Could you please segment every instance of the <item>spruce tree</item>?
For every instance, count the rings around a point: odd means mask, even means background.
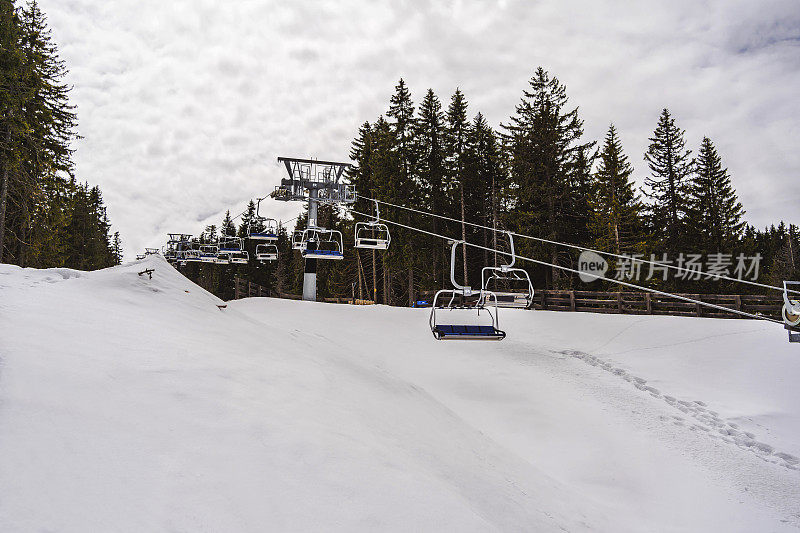
[[[237,232],[236,231],[236,227],[232,220],[230,213],[230,210],[227,209],[225,217],[220,227],[220,235],[223,239],[226,237],[235,237]]]
[[[497,228],[501,195],[505,182],[496,134],[489,125],[482,113],[478,112],[473,120],[468,133],[467,152],[463,174],[465,187],[465,197],[466,211],[469,215],[470,221],[488,227]],[[484,229],[472,231],[473,236],[479,236],[478,241],[486,248],[498,246],[497,233]],[[483,250],[483,262],[475,264],[471,270],[472,279],[480,279],[481,267],[490,264],[489,251]],[[492,259],[496,265],[496,256]]]
[[[458,87],[452,97],[446,113],[447,156],[449,179],[449,184],[457,190],[457,201],[460,206],[461,234],[462,240],[466,240],[466,213],[463,174],[465,162],[469,129],[469,123],[467,117],[467,109],[468,105],[464,95]],[[462,246],[463,274],[463,283],[469,286],[468,271],[467,246]]]
[[[419,178],[423,196],[423,205],[432,212],[441,213],[447,204],[446,182],[447,178],[447,171],[445,159],[445,132],[444,115],[440,101],[430,87],[419,107],[417,122],[417,128],[415,133],[419,164]],[[444,249],[437,238],[429,238],[425,249],[430,250],[432,262],[432,270],[429,282],[435,283],[441,278],[439,273],[445,271],[442,267],[445,263]],[[440,229],[439,219],[433,218],[431,222],[431,228],[434,233],[438,233]]]
[[[623,151],[623,148],[615,127],[611,123],[599,156],[599,165],[595,174],[593,202],[594,216],[592,225],[595,246],[619,254],[625,249],[636,245],[642,240],[640,215],[641,205],[631,178],[634,170]]]
[[[403,79],[400,79],[391,98],[387,115],[393,136],[392,142],[397,166],[390,176],[389,189],[404,199],[405,203],[417,203],[420,198],[418,183],[415,178],[417,149],[414,145],[414,135],[416,123],[411,95]],[[395,232],[398,237],[397,241],[403,245],[394,246],[384,254],[384,260],[388,261],[394,271],[403,268],[409,293],[413,293],[415,254],[415,242],[418,237],[405,230],[399,230]],[[400,216],[400,221],[409,222],[408,214],[404,211]]]
[[[720,156],[709,137],[704,137],[697,157],[694,161],[694,175],[690,187],[690,208],[688,213],[687,228],[690,239],[699,246],[701,250],[708,252],[730,251],[741,235],[745,225],[743,220],[744,210],[731,183],[727,169],[723,168]]]
[[[23,83],[24,69],[24,57],[20,48],[21,32],[20,22],[13,2],[3,1],[0,5],[0,68],[0,262],[6,261],[7,233],[9,214],[9,197],[12,193],[11,179],[21,160],[21,142],[27,127],[23,120],[23,111],[28,95]]]
[[[678,128],[669,110],[665,108],[661,114],[649,147],[644,156],[652,174],[645,179],[645,194],[650,200],[648,207],[652,232],[661,240],[666,252],[677,254],[685,244],[685,221],[689,207],[690,186],[689,179],[691,170],[690,151],[685,149],[684,131]]]
[[[113,256],[114,264],[118,265],[122,263],[123,257],[123,251],[122,244],[119,231],[116,231],[113,236],[112,243],[112,252]]]
[[[543,68],[539,67],[529,82],[529,89],[523,90],[523,96],[508,124],[504,125],[512,183],[517,195],[514,207],[514,221],[520,231],[557,241],[568,242],[574,230],[570,231],[571,225],[567,223],[568,210],[566,201],[573,192],[571,185],[576,165],[593,143],[579,143],[583,133],[583,122],[578,116],[578,109],[566,110],[568,99],[565,86],[555,77],[551,77]],[[559,285],[559,271],[555,267],[546,271],[552,286]],[[552,245],[541,251],[547,251],[553,264],[560,264],[558,250]]]

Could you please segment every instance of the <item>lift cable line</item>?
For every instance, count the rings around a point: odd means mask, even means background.
[[[696,269],[691,269],[630,256],[625,256],[584,246],[565,243],[485,226],[463,220],[463,224],[480,229],[484,229],[495,232],[510,233],[514,236],[583,251],[589,251],[599,254],[632,261],[694,274],[740,283],[776,291],[800,294],[800,290],[794,290],[727,276],[707,273]],[[461,220],[405,206],[358,195],[359,198],[425,215],[462,224]],[[601,277],[597,279],[605,279]]]
[[[606,281],[623,286],[648,292],[662,296],[673,298],[718,310],[736,314],[750,318],[772,322],[785,326],[783,321],[769,317],[750,313],[675,294],[670,293],[603,276],[592,274],[597,279]],[[382,218],[382,222],[443,239],[449,242],[463,242],[460,240],[419,228]],[[515,254],[516,259],[523,260],[577,274],[582,274],[580,271],[567,267]],[[512,257],[511,253],[464,241],[464,245]],[[350,209],[351,213],[366,217],[373,216]]]

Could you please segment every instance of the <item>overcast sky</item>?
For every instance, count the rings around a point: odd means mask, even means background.
[[[470,116],[481,110],[493,126],[507,121],[536,67],[542,65],[565,84],[572,104],[579,107],[588,139],[601,140],[611,121],[616,125],[640,184],[648,172],[642,156],[662,108],[668,107],[686,133],[688,146],[696,152],[703,135],[714,140],[752,223],[761,226],[781,220],[800,222],[800,6],[797,1],[576,2],[527,0],[491,2],[363,1],[168,0],[40,0],[70,73],[80,120],[76,159],[78,179],[102,186],[114,230],[120,230],[128,259],[147,246],[161,246],[167,232],[199,233],[207,223],[218,223],[226,209],[239,214],[249,198],[266,195],[285,173],[275,160],[281,155],[346,161],[358,125],[383,113],[399,77],[406,79],[416,104],[430,86],[445,104],[457,86],[467,94]],[[300,204],[264,200],[267,215],[288,220],[299,212]]]

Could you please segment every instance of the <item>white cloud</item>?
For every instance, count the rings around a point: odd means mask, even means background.
[[[349,144],[359,125],[383,112],[397,79],[404,76],[418,101],[429,86],[446,102],[457,85],[468,95],[471,115],[481,110],[494,126],[507,119],[536,67],[542,65],[566,84],[572,103],[580,107],[588,138],[600,140],[613,120],[641,181],[647,172],[642,156],[661,108],[669,106],[694,150],[706,134],[717,144],[752,222],[760,226],[783,219],[795,221],[800,199],[798,138],[800,125],[800,11],[793,0],[769,2],[538,2],[515,0],[497,3],[472,1],[428,2],[285,2],[193,0],[41,0],[64,58],[68,63],[81,125],[76,161],[79,178],[102,186],[113,224],[122,232],[128,254],[162,242],[167,231],[199,232],[207,221],[217,221],[227,208],[238,214],[249,198],[266,194],[282,178],[283,169],[274,162],[279,154],[347,160]],[[271,216],[287,219],[299,212],[299,205],[267,201]]]

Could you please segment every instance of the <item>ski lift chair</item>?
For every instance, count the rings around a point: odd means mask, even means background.
[[[258,244],[256,247],[256,259],[263,263],[267,261],[274,261],[278,259],[278,249],[277,245],[273,244]]]
[[[160,250],[157,248],[145,248],[145,255],[158,255],[160,254]]]
[[[355,248],[368,249],[385,250],[389,247],[391,240],[389,229],[387,225],[380,222],[378,200],[373,200],[375,203],[375,216],[373,220],[365,222],[357,222],[355,225],[354,237],[355,243]]]
[[[230,252],[229,257],[230,263],[235,264],[249,264],[249,254],[246,250],[242,250],[237,252]]]
[[[188,249],[183,252],[183,257],[185,262],[201,262],[200,255],[200,251],[196,249]]]
[[[277,221],[271,218],[257,217],[257,220],[264,225],[264,229],[261,231],[255,232],[251,230],[248,231],[248,238],[252,240],[260,240],[272,242],[277,241],[278,237],[278,227],[279,225]]]
[[[493,281],[495,288],[494,292],[499,307],[528,309],[533,305],[534,289],[531,281],[528,272],[520,268],[514,268],[516,257],[512,232],[506,232],[509,238],[510,244],[511,262],[497,267],[484,267],[481,272],[481,286],[483,293],[489,290],[489,286]],[[508,286],[523,286],[523,291],[501,291],[496,289],[502,284]]]
[[[467,303],[466,299],[474,294],[473,289],[458,284],[455,279],[456,248],[460,244],[466,245],[464,241],[454,241],[451,247],[451,279],[454,289],[444,289],[437,292],[433,298],[429,320],[431,331],[436,340],[503,340],[507,334],[499,329],[497,297],[492,291],[480,290],[477,302],[473,305]],[[490,324],[468,323],[461,318],[457,321],[445,320],[442,315],[447,314],[447,319],[451,318],[450,313],[463,316],[464,312],[477,313],[477,321],[480,321],[482,310],[490,319]]]
[[[800,342],[800,300],[795,292],[794,299],[789,299],[790,286],[796,287],[800,286],[800,281],[783,281],[784,290],[783,297],[784,302],[782,310],[782,317],[789,336],[789,342]]]
[[[303,231],[301,253],[304,259],[343,260],[343,243],[341,231],[335,230],[331,230],[323,228],[310,228]]]
[[[209,244],[207,245],[201,245],[199,253],[200,261],[206,263],[217,263],[218,246]]]
[[[304,248],[303,241],[304,230],[295,230],[292,235],[292,249],[298,250],[302,250]]]

